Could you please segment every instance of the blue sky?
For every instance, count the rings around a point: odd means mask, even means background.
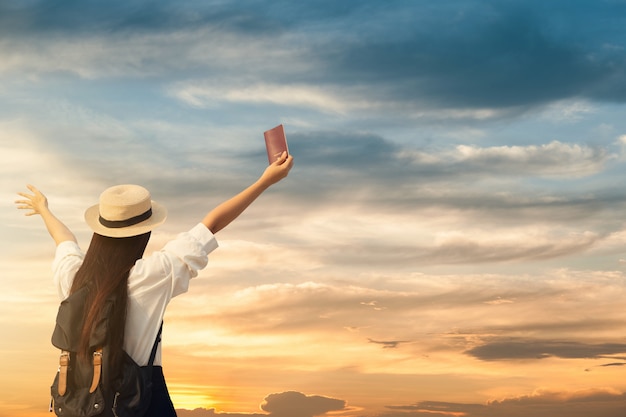
[[[0,272],[7,282],[0,309],[0,331],[16,336],[0,343],[0,357],[19,357],[26,369],[0,358],[5,377],[0,377],[0,416],[38,415],[56,356],[48,337],[58,302],[48,278],[54,248],[39,220],[19,216],[12,204],[16,193],[32,182],[48,195],[51,206],[86,246],[90,235],[81,215],[105,187],[118,183],[140,183],[171,210],[169,220],[154,236],[149,250],[157,250],[169,237],[194,225],[208,209],[251,183],[267,164],[261,132],[283,122],[296,163],[288,179],[269,191],[235,223],[217,236],[221,246],[188,293],[171,303],[165,339],[166,372],[175,402],[182,416],[259,414],[275,416],[306,417],[333,411],[346,416],[382,417],[447,415],[484,416],[622,416],[626,407],[624,319],[625,248],[626,72],[626,1],[601,1],[206,1],[135,1],[0,2],[0,176],[2,247]]]

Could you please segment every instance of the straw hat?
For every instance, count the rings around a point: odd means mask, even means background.
[[[105,236],[118,238],[135,236],[147,233],[164,222],[167,216],[167,208],[151,200],[151,196],[148,190],[141,186],[125,184],[111,187],[105,190],[100,196],[99,203],[87,209],[85,213],[85,221],[95,233]]]

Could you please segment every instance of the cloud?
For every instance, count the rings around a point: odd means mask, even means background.
[[[534,394],[491,401],[486,404],[470,404],[448,402],[426,401],[404,406],[388,406],[387,408],[394,411],[382,413],[378,417],[424,417],[428,416],[481,417],[521,417],[531,415],[535,417],[587,417],[591,415],[602,417],[621,417],[626,409],[626,394],[613,390],[600,388],[569,392],[565,391],[537,390]]]
[[[616,390],[601,388],[593,388],[575,391],[562,391],[538,389],[531,394],[489,401],[485,404],[436,401],[423,401],[406,405],[389,405],[385,407],[388,411],[374,413],[368,410],[361,410],[358,415],[365,417],[515,417],[522,417],[530,415],[534,417],[588,417],[592,415],[599,417],[622,417],[626,406],[626,394]],[[290,417],[307,417],[320,416],[330,412],[346,410],[345,402],[326,397],[314,396],[307,396],[301,393],[292,391],[278,394],[272,394],[266,397],[266,405],[268,400],[275,402],[278,407],[277,411],[268,414],[254,413],[234,413],[218,412],[213,409],[177,410],[179,417],[212,417],[216,416],[233,417],[259,417],[263,416]]]
[[[262,413],[243,413],[223,412],[219,412],[214,409],[197,408],[193,410],[177,409],[176,412],[178,417],[212,417],[216,416],[235,417],[261,417],[268,416],[268,414]]]
[[[225,34],[221,34],[219,42],[214,38],[216,28],[201,28],[196,30],[188,29],[179,33],[115,33],[104,36],[89,33],[79,38],[56,35],[49,38],[7,40],[0,44],[0,51],[6,58],[0,65],[0,71],[9,75],[23,73],[37,75],[49,73],[64,73],[73,74],[81,78],[93,80],[97,79],[122,77],[129,78],[147,78],[166,77],[183,72],[188,72],[190,67],[203,66],[207,72],[216,71],[246,62],[248,66],[259,67],[262,56],[257,51],[269,49],[264,40],[251,40],[236,48],[230,46],[242,40]]]
[[[512,340],[494,340],[468,350],[465,353],[478,359],[488,361],[511,360],[544,359],[550,357],[554,357],[570,359],[581,358],[585,359],[590,358],[602,358],[611,355],[622,354],[626,353],[626,344],[618,343],[608,343],[592,344],[580,342],[568,341],[533,340],[514,339]]]
[[[367,340],[371,343],[382,345],[383,349],[389,348],[391,349],[396,348],[401,344],[409,342],[409,341],[398,340],[388,341],[379,341],[367,338],[369,339]]]
[[[505,222],[509,219],[558,219],[586,217],[601,207],[600,202],[608,198],[614,203],[626,199],[622,190],[568,189],[577,179],[599,175],[609,168],[616,157],[606,148],[553,141],[545,144],[520,146],[497,146],[455,145],[421,148],[409,145],[400,145],[378,135],[330,132],[295,132],[290,137],[290,148],[296,156],[297,166],[292,176],[297,180],[287,186],[312,208],[321,203],[325,204],[335,199],[376,206],[380,210],[415,210],[436,207],[441,210],[461,210],[468,215],[475,210],[481,221],[494,217]],[[537,189],[539,179],[562,181],[562,188]],[[328,180],[339,175],[341,180]]]
[[[458,145],[452,154],[453,160],[460,164],[465,164],[469,167],[476,166],[484,170],[491,170],[495,173],[514,175],[518,174],[537,176],[583,176],[599,172],[611,157],[604,149],[565,143],[554,141],[549,144],[521,146],[500,146],[484,148],[465,145]]]
[[[574,99],[575,100],[566,100],[552,103],[543,110],[540,117],[556,123],[573,123],[584,119],[584,117],[596,111],[592,105],[592,104],[587,101]]]
[[[303,84],[243,84],[233,81],[223,80],[219,83],[208,81],[196,80],[177,84],[170,87],[170,94],[187,104],[197,107],[214,107],[223,102],[266,105],[271,104],[286,107],[293,107],[310,108],[322,113],[335,113],[344,114],[350,111],[358,111],[377,107],[376,103],[364,100],[357,96],[351,99],[350,95],[355,96],[350,90],[337,87],[327,87]]]
[[[318,110],[375,114],[425,115],[437,120],[433,109],[445,110],[448,117],[488,119],[507,114],[507,108],[518,114],[529,108],[570,99],[625,101],[624,77],[626,62],[621,49],[612,46],[621,26],[603,25],[603,31],[583,31],[578,23],[584,17],[598,23],[620,15],[612,3],[595,4],[594,13],[587,16],[584,4],[558,11],[559,26],[546,17],[558,12],[538,2],[472,2],[444,1],[425,9],[410,3],[398,2],[382,5],[372,1],[340,7],[327,1],[296,5],[284,2],[250,1],[245,10],[229,3],[203,5],[182,1],[174,4],[146,1],[137,6],[114,1],[105,10],[96,1],[49,5],[45,2],[31,2],[22,6],[2,5],[0,11],[3,40],[0,44],[3,60],[0,72],[41,74],[61,71],[87,78],[130,76],[196,79],[198,74],[210,74],[214,81],[209,89],[186,83],[175,95],[197,106],[214,97],[238,102],[244,93],[248,100],[312,107]],[[407,16],[417,17],[419,24]]]
[[[399,145],[378,135],[350,133],[296,133],[289,144],[298,160],[289,180],[272,191],[285,205],[280,216],[310,219],[298,229],[288,231],[292,235],[310,243],[317,221],[324,216],[324,229],[338,236],[334,243],[341,251],[310,251],[309,258],[317,262],[339,262],[342,257],[374,266],[391,262],[406,265],[460,264],[552,259],[586,251],[601,244],[610,225],[585,223],[597,213],[618,207],[626,198],[620,190],[565,191],[548,189],[542,194],[527,192],[525,185],[529,177],[545,176],[571,182],[565,175],[592,175],[603,170],[612,157],[606,149],[552,142],[544,145],[482,147],[462,145],[418,150],[408,145]],[[31,170],[30,174],[49,177],[48,173],[56,169],[85,179],[90,191],[79,196],[77,214],[110,182],[138,182],[153,190],[154,197],[172,207],[172,220],[191,216],[199,219],[204,214],[206,197],[203,184],[211,184],[214,202],[241,190],[250,181],[233,175],[233,165],[261,172],[263,156],[255,150],[239,155],[224,154],[218,147],[212,155],[206,152],[206,146],[190,140],[184,143],[168,139],[174,134],[170,126],[122,126],[119,121],[70,106],[61,112],[73,112],[83,123],[78,129],[65,124],[51,129],[20,127],[20,136],[28,139],[6,151],[21,158],[29,154],[44,161],[40,173]],[[247,226],[257,229],[276,227],[277,217],[263,217]],[[380,222],[384,222],[387,239],[373,241],[368,238]],[[326,218],[328,206],[342,204],[331,219]],[[52,140],[60,131],[64,137],[67,148]],[[488,229],[497,222],[500,232],[495,237]],[[9,162],[5,168],[20,172],[21,167]],[[356,251],[354,243],[357,238],[367,239]],[[57,193],[54,188],[47,188],[33,180],[46,191]],[[85,141],[84,136],[100,138],[95,141]],[[191,128],[190,134],[200,134]],[[263,151],[261,142],[256,149]]]
[[[290,145],[304,169],[322,166],[343,169],[367,166],[369,171],[360,170],[363,176],[370,173],[379,178],[422,177],[426,176],[430,180],[453,177],[461,181],[469,175],[476,177],[502,176],[507,177],[579,177],[591,175],[601,172],[609,161],[618,157],[605,148],[557,141],[537,145],[507,146],[450,145],[446,147],[421,149],[407,145],[402,146],[378,135],[368,134],[329,132],[311,132],[304,134],[296,133]]]
[[[250,287],[233,293],[215,292],[214,283],[194,283],[194,294],[186,296],[186,306],[195,312],[171,310],[168,321],[181,330],[180,339],[197,342],[197,346],[180,345],[181,353],[194,352],[201,357],[223,355],[228,358],[274,358],[273,346],[297,346],[297,349],[284,349],[280,363],[289,369],[298,357],[320,370],[353,364],[370,373],[374,369],[396,369],[398,363],[392,359],[396,354],[408,361],[421,363],[422,355],[431,355],[446,363],[454,358],[470,357],[484,361],[536,361],[541,358],[554,357],[565,359],[596,359],[603,363],[620,361],[626,346],[613,337],[623,329],[623,316],[617,306],[624,274],[595,274],[555,272],[544,277],[533,274],[517,276],[507,275],[408,275],[387,270],[339,274],[332,268],[314,268],[313,275],[320,281],[294,284],[278,283]],[[197,331],[206,322],[212,323],[211,332]],[[498,297],[516,301],[509,303],[489,303]],[[590,344],[585,338],[592,331],[598,342]],[[372,357],[371,352],[382,350],[386,353]],[[341,277],[339,282],[330,285],[335,276]],[[532,334],[533,338],[511,337]],[[319,352],[320,343],[325,346],[324,353]]]
[[[280,393],[268,395],[261,407],[265,411],[269,412],[270,416],[281,417],[310,417],[322,415],[332,411],[339,411],[344,410],[346,405],[345,401],[316,395],[310,396],[294,391]]]
[[[416,103],[423,100],[444,108],[496,108],[538,105],[570,97],[583,96],[599,99],[608,99],[610,86],[614,89],[611,100],[624,100],[624,89],[620,87],[626,61],[618,50],[599,52],[601,41],[591,38],[592,34],[586,32],[588,43],[574,42],[564,34],[569,26],[573,26],[584,7],[574,8],[561,19],[563,27],[556,29],[547,16],[552,14],[542,12],[536,1],[532,8],[523,2],[489,3],[464,2],[443,2],[441,7],[431,9],[427,19],[415,26],[416,30],[401,39],[371,39],[342,46],[331,52],[336,54],[327,61],[335,63],[333,70],[342,75],[351,74],[353,82],[367,82],[385,94]],[[597,16],[616,12],[608,5],[596,10]],[[610,29],[601,35],[609,39]],[[434,28],[446,26],[446,32]],[[455,6],[459,7],[454,14],[450,12]]]
[[[241,80],[246,72],[259,75],[277,72],[287,67],[279,63],[288,61],[292,70],[309,68],[308,60],[299,58],[301,48],[281,40],[284,25],[277,22],[277,17],[284,14],[267,15],[267,5],[262,2],[249,2],[245,10],[227,3],[206,5],[182,1],[178,3],[146,1],[130,4],[113,0],[104,9],[98,2],[88,1],[49,5],[44,2],[36,1],[20,6],[0,5],[0,27],[3,34],[0,50],[4,58],[0,64],[0,72],[9,75],[28,75],[40,82],[40,76],[63,73],[90,80],[123,78],[132,79],[149,78],[158,83],[174,78],[178,81],[190,77],[211,74],[213,79],[238,73],[237,79]]]
[[[593,233],[573,233],[565,236],[543,235],[528,231],[511,232],[509,236],[503,230],[499,236],[490,236],[488,231],[469,230],[469,225],[467,230],[460,232],[441,233],[428,245],[423,245],[415,239],[414,243],[410,242],[410,237],[404,236],[405,244],[394,244],[387,242],[378,243],[375,241],[361,244],[357,249],[348,242],[335,244],[339,251],[324,253],[325,262],[338,263],[341,259],[345,262],[381,267],[390,264],[410,266],[472,264],[508,262],[537,261],[569,256],[587,251],[601,241],[601,237]],[[371,257],[375,253],[376,257]]]
[[[625,366],[626,364],[626,363],[622,362],[613,362],[615,363],[611,363],[600,365],[602,367],[623,366]],[[626,359],[622,358],[620,359],[625,360],[626,360]]]
[[[258,416],[268,415],[257,407],[263,394],[291,389],[318,393],[317,381],[324,380],[330,394],[379,405],[391,386],[401,404],[386,411],[398,414],[550,415],[567,414],[569,399],[550,406],[545,392],[532,401],[491,405],[483,402],[490,392],[518,393],[530,386],[557,386],[564,381],[577,386],[622,387],[624,313],[621,305],[625,279],[618,261],[625,241],[621,233],[626,199],[621,173],[625,152],[623,113],[624,91],[624,3],[570,1],[567,8],[540,0],[407,2],[402,0],[345,2],[335,0],[218,2],[176,1],[49,2],[33,0],[26,2],[0,2],[1,145],[3,197],[10,202],[26,176],[47,193],[55,213],[87,234],[81,213],[110,182],[133,181],[149,186],[155,199],[170,207],[170,220],[154,237],[153,247],[200,219],[207,209],[248,185],[266,165],[261,132],[275,120],[284,120],[296,164],[288,180],[269,191],[219,238],[221,246],[183,300],[175,300],[168,312],[167,360],[172,362],[170,382],[183,403],[182,381],[189,384],[186,406],[244,404]],[[0,212],[7,244],[3,276],[17,276],[26,263],[31,271],[4,296],[10,308],[12,297],[33,310],[50,298],[43,285],[49,265],[41,256],[53,250],[40,221],[17,218],[9,203]],[[267,398],[277,414],[291,403],[323,411],[342,404],[296,392]],[[416,402],[417,397],[449,401],[481,397],[480,404]],[[585,416],[603,417],[604,404],[595,400]],[[37,378],[37,366],[22,374],[23,387]],[[43,315],[30,324],[44,328]],[[28,335],[48,334],[33,327]],[[343,408],[337,414],[358,414]]]
[[[250,417],[266,416],[269,417],[307,417],[322,416],[332,412],[341,411],[346,409],[346,402],[342,400],[316,395],[306,395],[302,393],[294,391],[287,391],[287,392],[268,394],[261,405],[261,409],[270,414],[263,414],[257,413],[251,414],[247,414],[224,412],[217,412],[213,409],[207,410],[203,409],[189,410],[177,410],[179,417],[210,417],[214,416],[241,417],[245,416]]]
[[[27,36],[32,33],[41,34],[59,33],[64,34],[82,33],[157,32],[180,29],[186,27],[195,28],[220,22],[225,28],[256,33],[271,30],[270,19],[254,18],[266,10],[261,6],[263,2],[251,1],[248,8],[244,11],[226,3],[206,5],[185,1],[175,3],[152,1],[142,1],[131,4],[127,2],[113,0],[104,7],[96,1],[78,1],[51,4],[36,0],[28,3],[14,4],[4,3],[0,6],[1,28],[10,35]]]
[[[561,239],[534,236],[536,239],[531,238],[532,233],[528,234],[529,239],[515,242],[515,239],[487,239],[480,241],[464,236],[453,236],[443,239],[433,248],[418,250],[415,257],[424,262],[428,262],[448,264],[516,261],[529,260],[538,260],[566,256],[585,251],[593,246],[600,239],[592,233],[585,233],[581,235],[568,236]]]

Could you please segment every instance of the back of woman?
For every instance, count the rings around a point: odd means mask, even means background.
[[[89,306],[81,333],[81,355],[89,355],[88,337],[106,300],[114,296],[118,301],[109,318],[114,329],[111,344],[118,362],[124,351],[141,367],[149,362],[152,349],[163,320],[167,306],[173,297],[187,292],[189,283],[208,262],[208,255],[219,246],[214,235],[235,219],[269,187],[286,177],[293,164],[293,157],[285,153],[269,166],[253,184],[208,212],[200,223],[168,242],[164,247],[144,258],[143,254],[153,229],[162,224],[166,219],[167,211],[163,206],[152,200],[149,191],[137,185],[121,185],[108,188],[100,196],[99,203],[85,210],[85,220],[94,233],[87,253],[82,251],[74,235],[65,224],[56,217],[49,208],[47,198],[34,186],[28,184],[29,193],[18,193],[24,198],[16,201],[18,209],[27,210],[26,215],[40,215],[47,229],[57,246],[53,266],[53,278],[60,300],[64,300],[71,294],[86,286],[91,286]],[[160,344],[158,344],[154,360],[152,398],[147,415],[176,416],[163,375]]]

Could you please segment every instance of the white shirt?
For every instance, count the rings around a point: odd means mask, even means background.
[[[151,350],[167,306],[172,298],[188,291],[189,279],[197,276],[198,271],[207,266],[209,254],[218,247],[215,237],[207,227],[202,224],[198,224],[188,232],[179,235],[160,250],[136,262],[129,275],[128,284],[129,296],[125,332],[124,349],[141,367],[148,363]],[[62,301],[69,296],[74,277],[84,259],[84,253],[74,241],[66,241],[58,244],[52,267],[53,271],[53,280]],[[154,364],[161,365],[161,349],[159,345]]]

